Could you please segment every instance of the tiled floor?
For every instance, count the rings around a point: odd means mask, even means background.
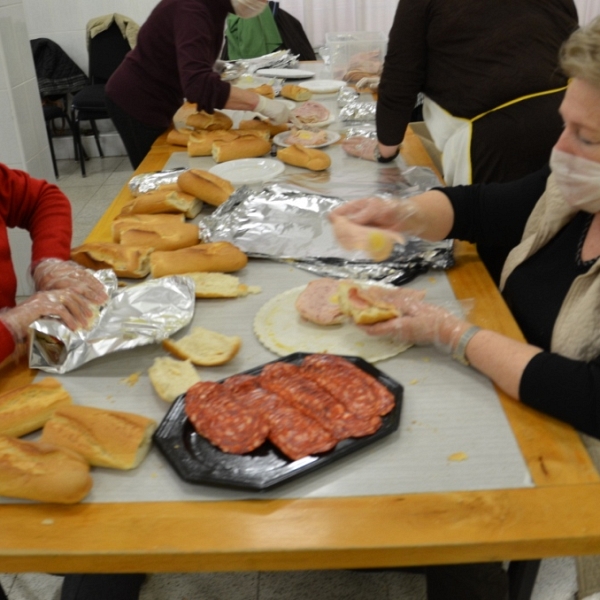
[[[149,577],[142,590],[140,600],[400,600],[425,600],[425,588],[422,576],[403,572],[363,572],[340,570],[332,571],[176,574],[156,575]],[[81,243],[115,196],[133,173],[126,157],[108,157],[103,159],[93,158],[86,165],[88,176],[82,179],[77,162],[70,160],[60,160],[58,185],[72,201],[74,222],[74,246]],[[531,600],[572,600],[576,589],[574,560],[570,558],[543,560]],[[60,596],[61,577],[37,573],[19,574],[0,574],[0,582],[11,600],[58,600]]]

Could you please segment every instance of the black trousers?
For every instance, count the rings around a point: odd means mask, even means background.
[[[138,600],[140,589],[146,578],[145,574],[71,574],[64,577],[60,600]]]
[[[431,566],[424,569],[427,585],[427,600],[508,600],[508,575],[501,563],[478,563],[451,565]]]
[[[119,134],[124,145],[133,168],[136,169],[143,160],[154,142],[165,130],[161,128],[150,127],[138,121],[125,112],[109,98],[106,96],[106,105],[112,121]]]

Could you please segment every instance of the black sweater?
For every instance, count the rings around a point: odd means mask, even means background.
[[[522,402],[545,413],[569,423],[579,430],[600,438],[600,356],[588,363],[566,358],[549,351],[553,326],[565,296],[574,278],[589,269],[590,264],[579,261],[580,241],[585,235],[591,217],[585,213],[579,213],[548,244],[514,270],[504,286],[503,295],[528,341],[545,350],[533,358],[525,368],[520,384],[519,394]],[[509,251],[520,242],[527,219],[544,190],[549,171],[547,167],[529,176],[511,183],[447,188],[442,190],[451,200],[455,214],[455,222],[449,237],[473,242],[484,241],[496,247],[500,258],[505,258]]]

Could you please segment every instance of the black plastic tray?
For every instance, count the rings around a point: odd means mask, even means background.
[[[154,442],[180,477],[190,483],[214,485],[253,490],[265,490],[323,467],[385,437],[398,429],[404,388],[397,382],[360,357],[344,356],[352,363],[375,378],[394,394],[395,408],[383,418],[383,423],[377,432],[369,436],[347,439],[340,442],[332,449],[324,453],[307,457],[294,461],[288,458],[268,441],[251,453],[236,455],[223,452],[197,433],[187,417],[184,410],[185,394],[177,398],[155,432],[153,438]],[[272,362],[287,362],[299,365],[309,354],[297,352]],[[265,365],[261,365],[243,373],[259,375]]]

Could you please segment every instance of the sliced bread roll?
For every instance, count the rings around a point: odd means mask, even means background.
[[[183,360],[189,360],[199,366],[215,366],[225,364],[235,356],[241,347],[241,338],[237,336],[228,336],[200,327],[194,327],[190,334],[178,340],[167,339],[163,341],[163,347],[175,356]]]
[[[286,148],[282,148],[277,151],[277,158],[287,164],[315,171],[319,171],[327,169],[331,164],[331,160],[328,154],[320,150],[311,148],[307,148],[299,144],[295,144]]]
[[[56,411],[50,420],[46,423],[42,432],[41,441],[71,450],[83,456],[91,465],[126,470],[132,469],[139,465],[150,449],[151,437],[157,426],[156,421],[140,415],[124,412],[107,410],[85,406],[72,405]]]
[[[174,275],[192,272],[235,272],[245,267],[248,261],[248,256],[234,245],[228,242],[214,242],[212,243],[203,243],[187,248],[171,251],[154,251],[150,259],[152,276],[155,278],[167,275]]]
[[[201,130],[199,131],[195,131],[189,135],[187,146],[188,155],[193,157],[202,156],[211,156],[212,152],[212,144],[216,141],[232,141],[238,137],[234,131],[230,130]]]
[[[376,290],[370,290],[369,287],[363,287],[351,281],[341,281],[338,287],[337,294],[338,302],[342,313],[352,318],[355,323],[364,325],[368,324],[372,324],[394,318],[400,315],[400,311],[396,306],[377,297]]]
[[[168,134],[166,139],[167,143],[174,145],[183,146],[187,146],[190,132],[180,131],[176,129],[172,129]]]
[[[211,114],[204,111],[199,111],[188,116],[186,120],[186,126],[199,130],[215,130],[219,129],[223,130],[230,129],[233,125],[232,119],[224,113],[219,111],[215,111]]]
[[[58,380],[48,377],[38,382],[11,390],[0,395],[0,434],[17,437],[21,436],[41,428],[59,407],[73,403],[71,397]]]
[[[121,244],[105,242],[90,242],[71,249],[71,259],[84,266],[93,270],[108,269],[113,269],[117,276],[136,279],[146,277],[150,271],[150,257],[153,251],[152,247],[125,246]]]
[[[242,120],[239,124],[239,130],[249,130],[268,131],[271,137],[275,136],[279,133],[289,130],[289,125],[286,123],[276,125],[268,121],[257,119],[252,119],[250,120]]]
[[[168,357],[157,357],[148,371],[149,378],[151,383],[159,397],[163,400],[171,403],[178,397],[186,392],[191,386],[200,381],[200,378],[195,368],[190,360],[178,360]]]
[[[182,274],[193,279],[195,286],[195,294],[196,298],[233,298],[243,296],[250,294],[260,293],[261,289],[257,286],[250,286],[240,283],[239,278],[230,274],[215,272],[194,272]]]
[[[218,206],[227,200],[235,190],[234,186],[227,180],[204,170],[198,169],[189,169],[178,176],[178,185],[185,191],[204,201],[213,206]]]
[[[282,86],[280,93],[282,97],[301,102],[309,100],[312,96],[312,92],[308,89],[299,85],[295,84],[286,84]]]
[[[170,222],[156,223],[142,223],[135,224],[122,224],[119,233],[119,242],[124,245],[145,246],[164,251],[175,250],[196,245],[199,240],[199,229],[197,225],[192,223],[168,223]]]
[[[266,84],[261,84],[260,86],[252,88],[248,88],[252,91],[260,95],[273,99],[275,98],[275,92],[273,86]]]
[[[202,200],[191,194],[179,189],[166,189],[162,186],[158,190],[139,195],[132,201],[124,205],[121,211],[121,215],[136,214],[179,213],[184,213],[186,218],[191,219],[198,215],[202,208]]]
[[[252,136],[244,136],[231,141],[218,141],[213,143],[212,148],[212,156],[216,163],[220,163],[243,158],[255,158],[263,156],[271,150],[271,144],[267,140]]]
[[[68,449],[41,442],[30,442],[7,436],[0,435],[0,495],[45,502],[70,504],[78,502],[87,496],[93,485],[88,462],[80,455]]]

